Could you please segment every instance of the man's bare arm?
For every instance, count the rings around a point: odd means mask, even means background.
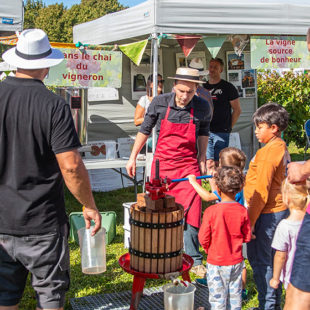
[[[135,141],[129,160],[126,166],[126,169],[129,176],[132,177],[136,174],[136,160],[137,156],[146,142],[148,138],[148,135],[146,135],[140,132],[138,132]]]
[[[77,150],[70,151],[64,152],[55,155],[57,160],[66,185],[70,191],[79,202],[85,207],[83,213],[86,225],[86,229],[90,227],[90,221],[93,220],[95,221],[95,227],[92,234],[95,234],[101,227],[101,216],[97,208],[92,194],[88,173],[85,167],[81,157]]]

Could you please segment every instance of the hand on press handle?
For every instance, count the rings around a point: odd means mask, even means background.
[[[189,183],[192,184],[198,181],[196,181],[196,176],[194,175],[188,175],[187,178],[189,179]]]
[[[92,219],[95,223],[95,225],[92,231],[92,236],[96,234],[98,232],[101,227],[101,214],[100,214],[98,209],[96,208],[90,208],[83,206],[83,214],[86,226],[86,229],[89,229],[91,225],[91,221]]]

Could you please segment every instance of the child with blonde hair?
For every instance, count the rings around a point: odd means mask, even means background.
[[[270,281],[270,286],[276,290],[282,282],[286,290],[290,282],[290,278],[296,247],[296,242],[299,230],[306,212],[306,208],[309,203],[309,195],[306,183],[292,184],[285,179],[282,184],[282,195],[284,204],[288,207],[290,214],[286,219],[281,220],[276,229],[272,244],[272,248],[276,251],[274,258],[273,275]]]

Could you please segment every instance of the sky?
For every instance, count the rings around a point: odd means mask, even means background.
[[[75,4],[78,4],[82,1],[78,0],[43,0],[43,2],[47,5],[58,3],[59,3],[63,2],[66,7],[70,7]],[[147,0],[118,0],[119,3],[125,6],[127,6],[131,7],[141,3]]]

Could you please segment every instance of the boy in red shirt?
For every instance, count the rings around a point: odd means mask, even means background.
[[[242,281],[241,277],[243,266],[242,243],[251,241],[251,232],[250,223],[247,211],[245,207],[235,201],[235,195],[242,190],[244,179],[242,171],[235,167],[229,167],[225,166],[218,169],[218,173],[215,177],[216,184],[221,198],[221,202],[207,208],[204,214],[202,224],[198,235],[199,241],[207,254],[207,281],[209,289],[209,301],[211,305],[211,309],[230,309],[234,310],[241,309],[242,301]]]

